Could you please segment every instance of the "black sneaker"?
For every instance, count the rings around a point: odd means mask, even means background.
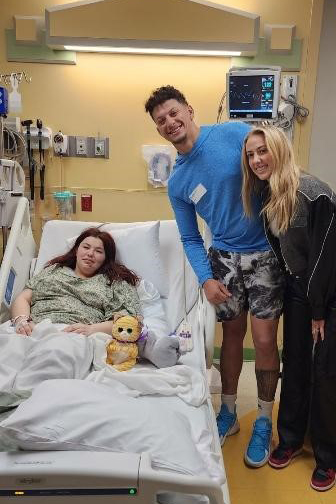
[[[298,455],[302,452],[302,447],[297,449],[293,448],[283,448],[279,445],[271,454],[268,461],[270,465],[274,468],[279,469],[283,468],[289,465],[292,459]]]
[[[335,469],[330,468],[328,469],[324,469],[316,467],[312,475],[311,482],[311,487],[318,491],[325,491],[331,489],[335,485],[336,473]]]

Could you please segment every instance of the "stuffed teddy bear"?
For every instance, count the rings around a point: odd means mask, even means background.
[[[114,367],[117,371],[125,371],[130,369],[135,365],[138,354],[138,349],[137,342],[141,335],[142,329],[142,320],[140,317],[116,315],[114,317],[112,328],[112,340],[108,342],[106,347],[107,355],[106,362]]]

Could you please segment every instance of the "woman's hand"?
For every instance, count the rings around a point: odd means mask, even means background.
[[[223,284],[217,280],[213,279],[209,279],[204,282],[203,287],[204,292],[208,301],[213,304],[220,304],[226,301],[232,295]]]
[[[312,334],[314,342],[316,343],[318,339],[319,333],[321,337],[322,342],[324,339],[324,329],[325,321],[324,319],[320,320],[316,320],[312,319]]]
[[[15,328],[16,333],[19,334],[26,336],[30,336],[31,335],[35,324],[32,322],[30,321],[29,323],[27,320],[23,319],[24,320],[20,320],[16,323]]]
[[[96,332],[95,325],[96,324],[90,324],[77,323],[66,326],[63,330],[65,332],[70,332],[80,334],[84,334],[82,335],[88,336]]]
[[[13,303],[11,307],[12,325],[15,329],[16,333],[26,336],[30,336],[32,332],[33,328],[35,324],[31,320],[30,314],[31,312],[32,290],[27,288],[22,291],[16,298]]]

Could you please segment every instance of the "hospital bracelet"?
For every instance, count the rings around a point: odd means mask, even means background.
[[[17,322],[20,318],[24,319],[24,321],[28,323],[28,322],[32,321],[32,319],[30,315],[21,314],[16,316],[12,319],[11,320],[11,326],[14,328]]]

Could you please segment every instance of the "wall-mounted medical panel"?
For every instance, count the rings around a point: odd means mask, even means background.
[[[109,137],[104,138],[79,136],[69,136],[68,141],[69,144],[67,157],[71,157],[94,158],[109,159]]]

